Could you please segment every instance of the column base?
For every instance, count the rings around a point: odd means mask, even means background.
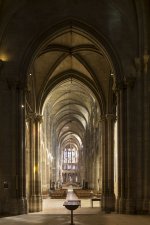
[[[119,213],[119,198],[117,196],[115,203],[115,212]]]
[[[143,209],[143,199],[137,198],[136,201],[136,214],[140,214],[138,215],[142,214],[146,214],[145,213]]]
[[[119,201],[119,213],[124,214],[126,213],[126,199],[122,198],[120,198]]]
[[[26,198],[21,198],[19,199],[10,199],[8,211],[9,211],[8,214],[13,216],[16,215],[26,214],[28,213],[27,200]]]
[[[131,199],[127,198],[129,199],[126,199],[126,214],[135,214],[136,213],[135,204],[135,200]]]
[[[29,200],[29,212],[38,212],[42,211],[43,207],[42,206],[42,196],[40,196],[34,195],[36,196],[31,196]]]
[[[107,213],[111,213],[109,212],[115,211],[115,195],[111,195],[113,196],[103,196],[102,201],[103,201],[102,206],[102,210],[106,212]]]
[[[150,212],[150,204],[149,199],[144,199],[143,202],[143,213],[146,214]]]
[[[4,195],[3,195],[1,196],[0,197],[0,215],[5,216],[6,214],[6,216],[10,214],[9,210],[10,212],[10,199]]]
[[[22,198],[18,200],[18,208],[19,214],[27,214],[28,213],[27,200],[26,198]]]

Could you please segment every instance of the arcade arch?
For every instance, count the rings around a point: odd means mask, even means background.
[[[29,151],[27,158],[27,190],[29,197],[29,211],[32,212],[42,210],[42,195],[47,195],[52,183],[56,183],[58,187],[63,184],[69,182],[77,183],[83,187],[85,180],[88,187],[102,192],[102,209],[113,211],[115,206],[114,183],[114,125],[116,118],[116,94],[115,90],[117,81],[114,68],[109,56],[104,48],[91,35],[75,26],[71,25],[47,40],[40,47],[30,65],[27,76],[26,107],[26,147]],[[73,151],[75,151],[77,163],[72,162]],[[63,157],[66,150],[67,152],[67,161],[66,165]],[[69,159],[72,163],[67,163]]]

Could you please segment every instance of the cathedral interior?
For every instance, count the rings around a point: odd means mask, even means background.
[[[150,0],[144,0],[44,0],[0,0],[0,135],[0,217],[15,216],[25,214],[30,217],[31,213],[43,212],[44,201],[52,199],[56,202],[60,199],[65,199],[70,187],[79,199],[86,198],[90,199],[94,197],[100,200],[100,212],[119,215],[142,215],[147,217],[150,213],[150,78]]]

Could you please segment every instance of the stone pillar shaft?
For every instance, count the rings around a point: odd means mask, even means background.
[[[144,63],[143,67],[144,81],[144,180],[143,178],[144,186],[144,194],[143,209],[145,213],[149,212],[150,215],[150,180],[149,176],[150,172],[150,134],[150,94],[149,90],[150,84],[150,56],[148,55],[144,55],[143,59]]]
[[[26,190],[26,174],[25,149],[25,104],[24,95],[24,91],[23,89],[19,87],[18,92],[18,113],[19,117],[18,120],[18,190],[19,204],[19,208],[20,214],[27,213],[27,209]]]
[[[101,126],[102,140],[101,146],[102,152],[102,199],[101,204],[102,210],[105,210],[105,199],[107,187],[106,186],[107,170],[106,166],[105,165],[105,150],[106,152],[105,148],[107,149],[105,145],[106,140],[105,139],[105,131],[106,133],[105,129],[106,125],[105,117],[103,117],[100,122],[101,122]]]
[[[42,117],[39,115],[32,114],[30,122],[31,136],[30,142],[31,140],[30,159],[30,198],[29,211],[32,212],[37,212],[42,210],[42,204],[41,185],[41,180],[40,161],[40,137],[40,125]]]
[[[143,96],[144,90],[143,81],[143,75],[141,75],[141,62],[140,58],[135,58],[136,75],[137,83],[136,85],[138,101],[137,104],[136,116],[137,120],[136,133],[136,140],[137,138],[136,145],[136,172],[137,170],[136,177],[136,186],[138,187],[136,190],[136,213],[137,213],[141,214],[143,210],[143,199],[142,201],[143,195],[143,165],[144,161],[143,146],[143,140],[144,134],[143,130],[144,112],[143,114],[144,107],[140,107],[143,105]]]
[[[116,118],[114,114],[107,114],[106,116],[107,120],[108,134],[108,165],[108,190],[109,202],[109,206],[111,211],[114,211],[115,203],[114,186],[114,122]]]
[[[107,120],[106,118],[103,122],[103,131],[105,147],[102,151],[103,151],[102,155],[103,159],[103,170],[102,175],[103,173],[103,177],[102,202],[102,209],[107,212],[114,211],[115,202],[114,189],[114,151],[113,153],[114,147],[114,140],[113,142],[114,136],[114,120],[115,116],[112,114],[107,114],[106,116]]]
[[[118,113],[117,117],[118,121],[118,192],[117,205],[117,209],[116,207],[117,212],[124,213],[125,209],[125,175],[126,167],[125,158],[126,140],[126,125],[125,127],[126,121],[126,98],[123,87],[121,87],[118,92]]]
[[[11,100],[12,102],[12,107],[11,111],[12,115],[11,120],[11,124],[10,128],[12,132],[11,144],[12,152],[11,150],[12,170],[12,180],[10,198],[10,205],[8,209],[10,208],[10,212],[8,212],[12,215],[21,214],[27,213],[27,208],[26,191],[25,186],[26,188],[25,161],[25,140],[24,135],[25,127],[24,114],[25,116],[24,107],[24,91],[23,87],[20,82],[19,82],[15,80],[7,80],[8,88],[10,89],[12,98]]]
[[[129,214],[135,213],[135,183],[136,179],[134,175],[135,167],[134,163],[133,162],[135,158],[135,154],[136,154],[133,143],[134,143],[134,139],[135,121],[135,117],[133,111],[134,92],[133,91],[133,82],[134,82],[133,78],[129,77],[128,76],[126,80],[127,90],[127,149],[126,153],[127,165],[126,171],[127,175],[127,188],[126,209],[126,213]],[[136,162],[135,163],[136,165]]]

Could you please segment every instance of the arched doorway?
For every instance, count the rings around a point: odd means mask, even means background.
[[[117,81],[114,68],[109,56],[106,51],[94,37],[71,23],[60,32],[56,32],[41,44],[40,47],[30,65],[27,76],[26,107],[26,132],[27,184],[26,188],[29,196],[29,211],[33,212],[42,210],[42,193],[47,194],[52,183],[58,186],[68,182],[74,182],[79,185],[85,184],[91,188],[102,191],[102,209],[108,211],[114,210],[115,203],[114,188],[114,125],[116,117],[116,104],[115,85]],[[73,154],[73,148],[76,153],[80,163],[73,163],[72,156],[69,164],[69,158],[69,154]],[[68,154],[67,163],[65,163],[65,152]]]

